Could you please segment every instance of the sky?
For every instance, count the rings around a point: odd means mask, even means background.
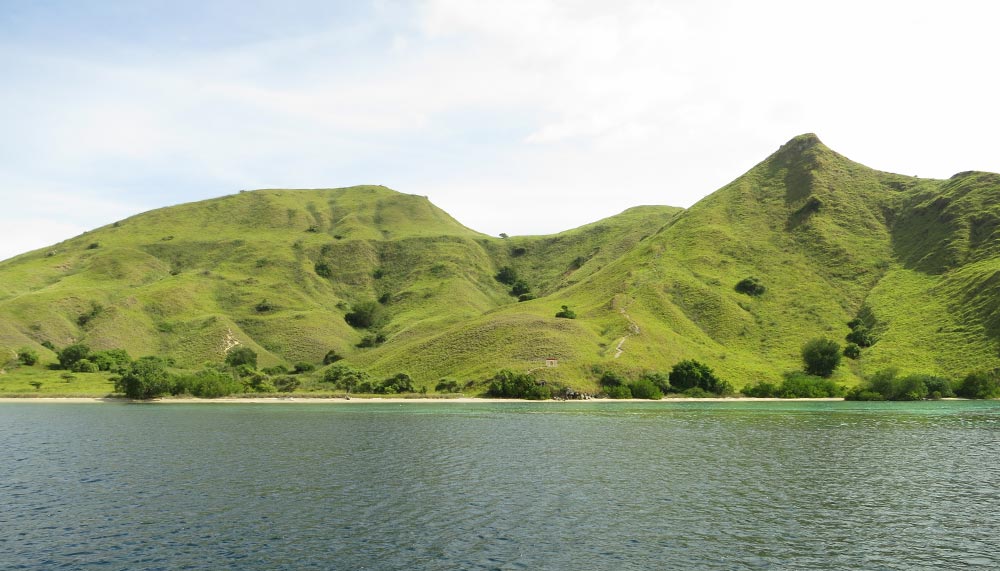
[[[999,4],[986,1],[905,1],[539,0],[314,1],[178,0],[87,1],[0,0],[0,259],[45,246],[147,210],[259,188],[329,188],[371,183],[426,197],[470,228],[493,235],[549,234],[580,226],[637,205],[660,204],[687,207],[744,173],[797,134],[815,132],[829,147],[867,166],[903,174],[943,179],[966,169],[1000,172],[997,54]]]

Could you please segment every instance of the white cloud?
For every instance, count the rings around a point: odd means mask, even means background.
[[[54,45],[49,52],[0,45],[0,67],[10,88],[0,93],[0,120],[9,134],[0,144],[0,170],[17,184],[0,179],[0,192],[8,203],[16,193],[51,193],[56,204],[86,188],[88,199],[105,205],[101,212],[135,213],[133,209],[225,194],[239,188],[383,183],[405,192],[427,195],[468,225],[489,232],[556,232],[642,203],[688,205],[731,180],[796,134],[816,131],[831,147],[873,167],[941,178],[968,168],[1000,170],[991,135],[1000,125],[993,101],[999,83],[992,70],[994,7],[980,3],[864,2],[853,0],[837,3],[624,0],[619,2],[541,0],[502,2],[431,0],[417,4],[377,3],[368,20],[321,21],[294,35],[209,49],[150,50],[128,57],[129,50],[69,53]],[[53,211],[51,228],[81,224]],[[108,220],[95,212],[90,228]]]

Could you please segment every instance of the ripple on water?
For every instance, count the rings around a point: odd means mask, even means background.
[[[6,566],[13,569],[539,569],[919,569],[1000,567],[994,544],[1000,527],[998,403],[920,403],[904,406],[839,403],[663,404],[564,404],[491,405],[250,406],[189,406],[151,407],[0,404],[0,429],[8,436],[0,446],[0,547]]]

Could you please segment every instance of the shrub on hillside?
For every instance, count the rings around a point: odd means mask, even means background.
[[[23,347],[17,351],[17,360],[20,364],[28,366],[35,365],[38,361],[38,353],[32,349],[27,347]]]
[[[326,354],[323,359],[323,364],[328,365],[334,363],[343,359],[341,355],[334,350],[329,350]]]
[[[555,314],[555,317],[558,318],[575,319],[577,314],[566,305],[562,305],[560,311]]]
[[[318,276],[329,279],[333,276],[333,269],[327,262],[321,261],[315,264],[314,269],[315,272]]]
[[[747,277],[736,284],[734,288],[737,292],[754,297],[762,295],[766,291],[766,287],[762,284],[758,278],[754,277]]]
[[[506,285],[513,285],[517,281],[518,277],[516,272],[511,266],[503,266],[494,277],[497,281]]]
[[[376,300],[369,300],[352,305],[352,310],[345,315],[345,321],[354,328],[363,329],[374,328],[381,324],[384,313],[382,306]]]
[[[526,281],[520,279],[515,281],[511,289],[511,295],[515,296],[519,296],[527,294],[530,292],[530,287]]]
[[[131,357],[125,349],[109,349],[102,351],[94,352],[89,355],[88,359],[96,363],[101,371],[109,371],[119,373],[123,372],[133,361]]]
[[[439,392],[456,393],[461,392],[458,381],[446,379],[442,379],[435,385],[435,392]]]
[[[307,362],[299,362],[294,365],[293,374],[299,374],[306,373],[314,371],[316,367],[314,364]]]
[[[384,343],[387,339],[386,335],[380,332],[374,334],[370,334],[363,337],[360,342],[356,344],[356,347],[361,348],[369,348],[378,346]]]
[[[841,349],[838,343],[832,340],[824,338],[815,338],[806,343],[801,350],[805,373],[823,377],[830,377],[841,361]]]
[[[248,366],[252,370],[257,369],[257,353],[248,347],[240,346],[236,346],[227,353],[225,359],[225,363],[232,367]]]
[[[846,345],[843,351],[843,355],[851,359],[858,359],[861,354],[861,350],[859,345],[855,343],[851,342]]]
[[[97,364],[90,360],[85,358],[79,360],[74,363],[71,369],[73,372],[82,373],[92,373],[97,372],[100,370]]]

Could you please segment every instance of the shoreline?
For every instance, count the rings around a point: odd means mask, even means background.
[[[131,404],[380,404],[424,404],[451,403],[458,404],[543,403],[670,403],[703,402],[827,402],[845,401],[842,397],[819,398],[757,398],[747,397],[683,398],[665,398],[658,400],[634,399],[540,400],[465,397],[421,398],[389,397],[382,398],[374,397],[369,398],[355,397],[348,399],[341,397],[226,397],[211,399],[191,397],[179,398],[162,398],[147,400],[131,400],[126,398],[106,397],[29,397],[0,397],[0,404],[11,403],[88,403],[97,404],[108,403]]]

